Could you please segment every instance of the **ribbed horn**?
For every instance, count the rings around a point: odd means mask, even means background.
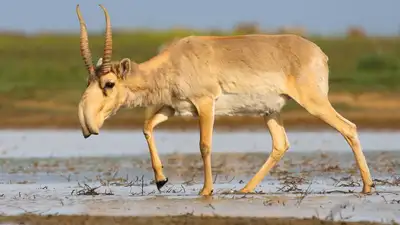
[[[89,48],[88,35],[86,27],[86,25],[83,19],[79,8],[79,3],[76,7],[76,11],[80,24],[80,52],[90,76],[94,76],[95,74],[91,53]]]
[[[106,23],[105,40],[104,46],[103,61],[101,72],[104,74],[109,72],[111,67],[112,46],[112,36],[111,25],[109,15],[105,7],[101,4],[98,5],[103,9],[105,16]]]

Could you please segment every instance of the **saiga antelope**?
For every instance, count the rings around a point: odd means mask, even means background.
[[[199,118],[200,134],[200,149],[204,170],[204,185],[199,195],[211,195],[213,191],[211,160],[212,132],[215,114],[232,116],[251,115],[263,116],[272,139],[272,152],[262,167],[240,192],[245,193],[252,192],[254,189],[283,156],[290,147],[281,118],[280,111],[288,100],[293,99],[311,114],[321,119],[341,133],[352,149],[363,181],[362,193],[369,193],[374,185],[358,137],[356,126],[335,111],[328,99],[328,58],[316,44],[297,35],[259,35],[219,36],[190,36],[174,41],[157,55],[145,62],[137,63],[127,58],[117,61],[111,61],[112,49],[112,36],[110,20],[107,10],[101,5],[105,15],[106,24],[104,54],[95,67],[93,64],[88,44],[88,35],[78,4],[76,9],[80,24],[80,51],[89,74],[87,86],[79,104],[79,119],[84,137],[88,138],[91,134],[97,135],[105,120],[116,113],[120,107],[146,107],[146,116],[143,131],[148,145],[158,190],[168,181],[164,174],[153,136],[153,128],[173,116],[195,116]]]

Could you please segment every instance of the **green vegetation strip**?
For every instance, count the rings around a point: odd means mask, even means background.
[[[79,51],[79,34],[52,34],[29,36],[2,34],[0,38],[0,94],[8,98],[19,99],[43,99],[56,98],[64,102],[75,102],[85,86],[86,72]],[[318,44],[329,57],[331,91],[400,91],[400,38],[331,38],[309,37]],[[114,47],[113,58],[131,57],[134,61],[141,62],[147,60],[156,54],[157,50],[162,44],[175,38],[200,33],[188,31],[137,31],[130,33],[124,33],[114,32]],[[92,34],[89,39],[95,62],[103,50],[103,34]],[[208,35],[209,33],[204,32],[200,34]],[[69,93],[65,97],[63,93]]]
[[[86,84],[87,74],[80,55],[79,46],[79,34],[50,34],[26,35],[3,33],[0,38],[0,113],[3,120],[14,118],[12,124],[19,122],[15,118],[22,115],[25,120],[30,115],[51,117],[76,119],[76,108]],[[320,37],[307,37],[318,44],[329,57],[330,73],[330,93],[339,92],[361,93],[368,92],[396,94],[400,94],[400,37],[375,38],[369,37],[342,37],[338,38]],[[235,35],[235,33],[182,30],[157,31],[143,30],[128,32],[113,31],[113,59],[120,59],[128,56],[139,63],[149,59],[156,54],[160,46],[176,38],[192,35]],[[102,54],[104,37],[102,33],[91,33],[89,41],[95,63]],[[334,103],[338,110],[358,110],[357,107],[339,103]],[[292,110],[300,108],[296,103],[290,103],[285,110]],[[130,115],[138,116],[137,113],[130,111]],[[142,112],[139,108],[135,112]]]

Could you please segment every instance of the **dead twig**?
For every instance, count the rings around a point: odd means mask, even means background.
[[[331,179],[335,181],[334,187],[359,187],[362,185],[357,181],[355,181],[352,175],[351,175],[347,177],[343,177],[339,179],[338,179],[331,177]]]
[[[390,201],[390,204],[400,204],[400,200],[399,200],[394,199]]]
[[[354,192],[354,190],[349,190],[345,191],[339,190],[334,190],[328,191],[324,190],[317,193],[320,194],[331,194],[335,193],[346,194],[353,194]]]
[[[99,195],[99,193],[95,191],[102,186],[95,187],[93,188],[88,185],[85,182],[84,186],[80,185],[79,181],[77,185],[83,189],[78,190],[74,190],[71,192],[71,196],[74,193],[76,193],[76,195]]]
[[[299,188],[298,189],[297,184],[287,184],[283,186],[277,189],[279,190],[276,191],[280,192],[278,191],[287,192],[300,192],[303,190]]]
[[[215,176],[213,183],[214,185],[216,182],[218,177],[218,173],[216,173]]]
[[[400,186],[400,177],[393,176],[393,177],[392,181],[389,181],[389,179],[384,180],[382,179],[373,179],[373,181],[375,184],[376,185],[381,185],[396,186]]]
[[[298,205],[296,206],[300,206],[301,203],[307,195],[311,193],[310,189],[312,184],[312,180],[315,178],[313,178],[310,183],[308,187],[301,195],[296,204]]]

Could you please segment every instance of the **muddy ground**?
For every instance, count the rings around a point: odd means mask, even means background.
[[[292,224],[301,225],[340,225],[379,224],[381,223],[365,222],[367,221],[357,222],[348,222],[326,221],[315,218],[309,219],[298,219],[292,218],[288,219],[278,218],[250,218],[242,217],[198,216],[187,215],[177,216],[144,217],[113,217],[91,216],[49,216],[25,215],[24,216],[14,217],[0,217],[0,224],[9,224],[50,225],[68,225],[72,224],[81,225],[131,225],[131,224],[140,225],[152,224],[153,225],[171,225],[182,224],[205,225],[250,225],[288,225]]]
[[[93,139],[84,139],[79,130],[62,131],[58,130],[1,130],[0,135],[0,204],[0,224],[13,224],[4,221],[13,221],[23,224],[56,224],[139,224],[147,222],[154,224],[290,224],[331,224],[325,221],[357,222],[368,221],[389,223],[400,222],[400,150],[397,142],[400,132],[384,132],[360,131],[359,135],[376,187],[371,195],[360,194],[362,183],[352,152],[343,137],[336,132],[319,131],[315,132],[305,131],[288,132],[291,147],[284,157],[251,194],[239,194],[235,192],[246,184],[267,159],[271,146],[271,140],[266,132],[214,132],[212,160],[214,194],[210,197],[199,197],[198,193],[203,184],[203,166],[198,147],[198,133],[185,131],[181,133],[157,131],[156,138],[165,174],[170,180],[159,192],[154,183],[147,145],[140,130],[134,131],[103,131]],[[303,218],[315,218],[310,221]]]
[[[149,159],[145,156],[119,157],[49,158],[1,159],[0,213],[10,216],[27,215],[20,217],[4,217],[0,220],[24,221],[29,224],[143,224],[147,221],[153,224],[312,224],[323,224],[317,219],[352,222],[350,221],[400,222],[400,152],[366,152],[367,157],[376,187],[372,195],[360,195],[362,184],[351,153],[339,153],[288,153],[282,161],[277,165],[252,194],[238,194],[234,192],[244,186],[266,159],[266,154],[258,153],[213,153],[214,193],[212,197],[199,197],[197,194],[203,183],[201,159],[198,154],[173,154],[163,155],[164,171],[169,178],[169,183],[159,192],[155,187]],[[282,219],[287,217],[298,218],[290,220]],[[314,217],[314,220],[301,220]]]

